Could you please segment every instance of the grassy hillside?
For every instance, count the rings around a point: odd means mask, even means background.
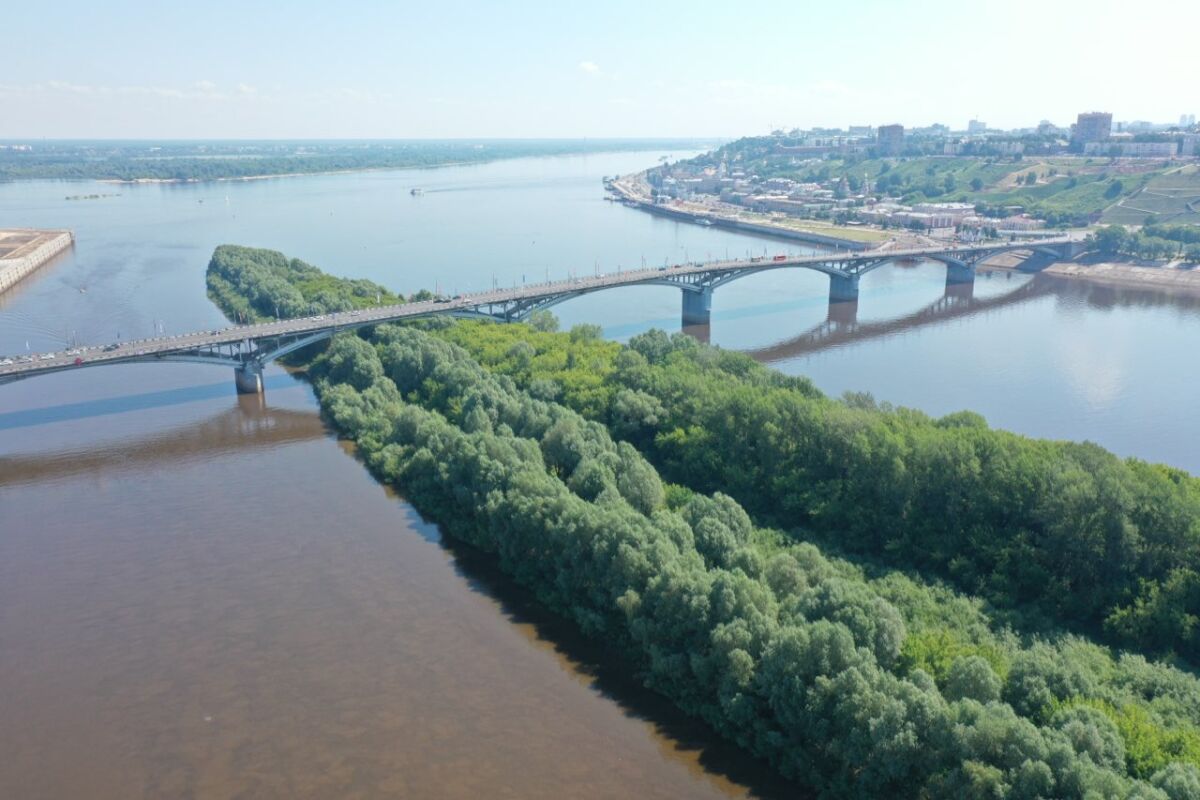
[[[742,139],[694,160],[698,165],[715,164],[725,158],[732,167],[762,177],[785,177],[804,182],[822,182],[847,177],[854,187],[869,179],[874,191],[904,202],[967,202],[996,208],[996,214],[1013,205],[1047,220],[1053,225],[1087,225],[1101,220],[1139,225],[1149,216],[1159,215],[1158,222],[1200,222],[1200,203],[1189,208],[1187,203],[1200,199],[1200,176],[1195,165],[1180,169],[1178,165],[1153,159],[1121,160],[1093,157],[1041,157],[1015,160],[1011,158],[932,156],[904,158],[852,158],[840,159],[804,158],[776,149],[769,139]]]
[[[1104,213],[1103,222],[1130,225],[1161,224],[1187,224],[1200,225],[1200,165],[1192,164],[1184,167],[1158,173],[1150,177],[1141,190],[1123,198]]]

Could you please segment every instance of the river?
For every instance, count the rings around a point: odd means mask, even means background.
[[[272,366],[264,399],[235,396],[230,371],[201,365],[119,365],[0,386],[0,705],[0,797],[250,797],[725,797],[785,795],[787,787],[635,686],[471,554],[450,546],[401,499],[382,489],[321,422],[309,387]],[[61,349],[65,339],[94,342],[215,327],[223,320],[204,294],[204,268],[214,246],[227,242],[275,248],[341,275],[368,277],[406,293],[424,287],[450,292],[633,266],[803,247],[649,216],[601,199],[600,177],[652,165],[662,152],[512,160],[485,165],[207,184],[123,186],[44,182],[0,185],[0,226],[71,227],[76,247],[0,299],[0,353]],[[936,414],[971,407],[999,426],[1035,435],[1094,440],[1116,451],[1200,471],[1195,420],[1179,410],[1197,388],[1186,357],[1200,344],[1200,309],[1194,301],[1008,273],[981,274],[971,292],[945,289],[940,266],[920,264],[878,270],[865,277],[857,309],[827,308],[827,279],[813,271],[764,273],[718,289],[709,329],[693,332],[723,346],[746,350],[788,372],[808,374],[827,392],[858,390]],[[564,325],[594,321],[619,340],[653,326],[679,329],[679,292],[664,286],[592,294],[556,308]],[[88,201],[65,196],[117,193]]]

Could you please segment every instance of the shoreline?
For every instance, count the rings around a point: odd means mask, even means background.
[[[417,169],[437,169],[445,167],[477,165],[492,163],[488,161],[457,161],[440,164],[384,167],[366,167],[354,169],[325,170],[238,176],[225,176],[213,178],[142,178],[126,179],[104,178],[89,179],[99,183],[121,185],[186,184],[202,184],[226,182],[237,182],[302,177],[342,175],[370,172]],[[28,180],[49,180],[36,178]]]
[[[713,227],[804,242],[821,246],[854,251],[867,251],[886,242],[875,243],[845,238],[834,235],[773,225],[763,222],[754,222],[653,203],[623,183],[623,179],[617,178],[605,184],[624,202],[632,204],[647,213],[677,219],[695,224],[703,224],[702,220]]]
[[[1162,266],[1148,266],[1112,261],[1089,263],[1056,261],[1040,269],[1026,270],[1022,269],[1027,260],[1004,254],[981,262],[977,267],[984,270],[1025,272],[1048,275],[1069,280],[1084,281],[1103,286],[1160,291],[1170,293],[1200,296],[1200,268],[1184,269]],[[871,243],[863,242],[760,223],[749,222],[650,202],[618,178],[606,184],[623,202],[629,203],[648,213],[698,224],[705,220],[714,227],[792,240],[799,240],[819,245],[857,251],[872,250]]]
[[[1044,274],[1052,277],[1110,287],[1147,290],[1181,295],[1200,296],[1200,269],[1180,269],[1162,266],[1145,266],[1127,262],[1111,261],[1084,263],[1065,261],[1054,261],[1039,269],[1023,269],[1024,261],[1010,254],[1003,254],[981,262],[977,268],[981,270],[1033,274]]]
[[[244,175],[231,175],[209,178],[132,178],[128,179],[112,178],[73,178],[27,177],[0,179],[0,182],[37,181],[92,182],[117,185],[162,184],[200,184],[262,180],[312,176],[344,175],[357,173],[408,170],[432,170],[444,168],[491,164],[501,161],[511,161],[526,158],[561,158],[608,154],[640,152],[651,152],[618,148],[612,149],[602,148],[571,153],[526,154],[509,156],[499,156],[475,160],[458,160],[432,164],[370,166],[354,168],[306,170],[293,172]]]
[[[1070,280],[1086,281],[1110,287],[1144,289],[1200,296],[1200,269],[1180,269],[1165,267],[1150,267],[1118,262],[1104,262],[1092,264],[1081,264],[1069,262],[1057,262],[1044,269],[1042,273]]]

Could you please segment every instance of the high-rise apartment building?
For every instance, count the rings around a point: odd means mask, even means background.
[[[904,126],[899,124],[879,126],[877,130],[877,143],[880,153],[884,155],[898,155],[903,151],[904,137]]]
[[[1081,145],[1090,142],[1098,142],[1107,140],[1111,136],[1112,128],[1112,114],[1105,112],[1087,112],[1079,114],[1072,135],[1072,142]]]

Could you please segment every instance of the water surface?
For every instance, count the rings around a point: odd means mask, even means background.
[[[236,397],[229,369],[201,365],[141,364],[63,373],[0,387],[0,746],[6,754],[0,797],[501,797],[719,797],[786,794],[759,764],[735,756],[651,697],[614,678],[614,667],[537,610],[473,554],[446,546],[408,505],[379,486],[321,423],[309,388],[277,367],[268,369],[266,399]],[[214,327],[223,320],[204,294],[204,268],[214,246],[227,242],[275,248],[340,275],[368,277],[407,293],[422,288],[458,291],[648,264],[804,249],[792,244],[657,218],[601,199],[600,177],[652,165],[662,152],[519,160],[477,166],[194,185],[107,186],[45,182],[0,185],[0,226],[71,227],[77,246],[0,300],[0,354]],[[859,389],[936,415],[971,407],[1000,427],[1041,436],[1093,440],[1116,451],[1200,471],[1197,419],[1183,410],[1199,388],[1189,360],[1200,342],[1196,301],[1009,273],[982,274],[973,287],[947,287],[939,264],[879,269],[864,278],[858,305],[829,308],[826,277],[811,271],[773,271],[718,289],[710,327],[692,332],[812,379],[830,394]],[[655,326],[679,330],[680,294],[665,286],[591,294],[555,308],[565,325],[594,321],[619,340]],[[63,197],[96,192],[120,196],[72,202]]]

